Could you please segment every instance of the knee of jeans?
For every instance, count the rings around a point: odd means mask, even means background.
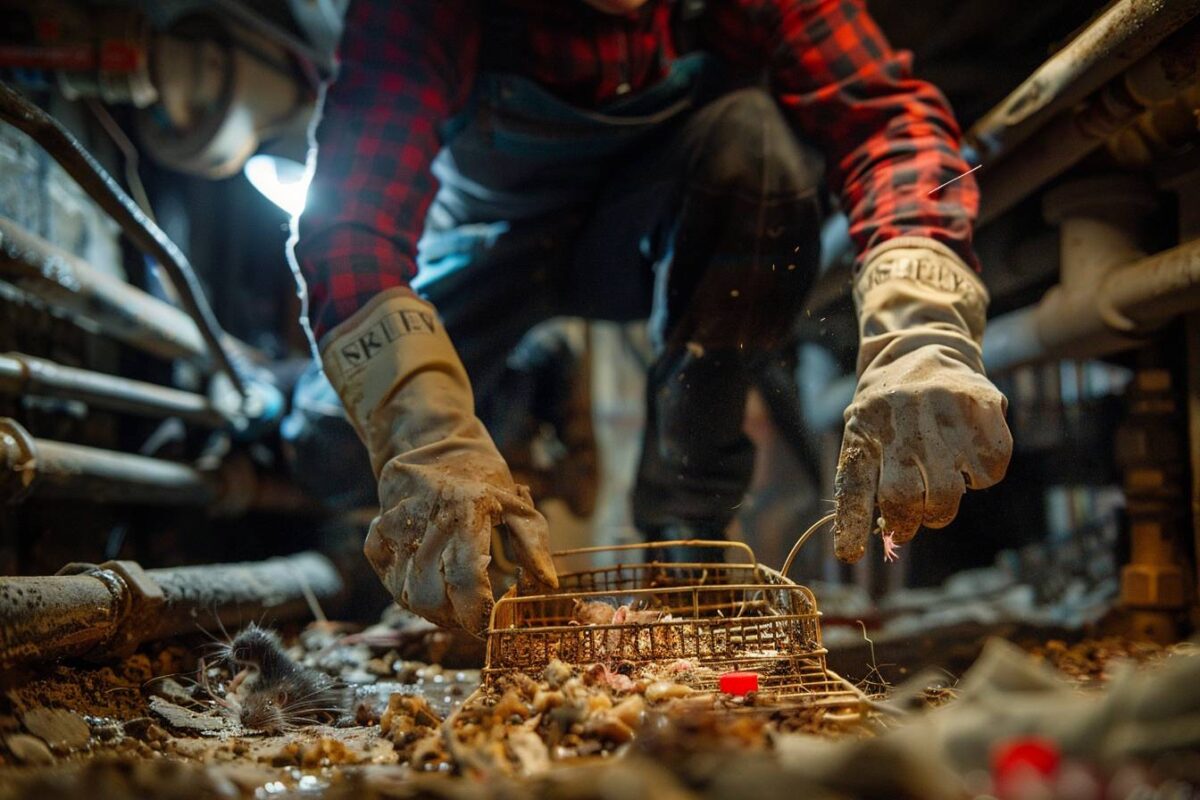
[[[701,141],[694,164],[693,180],[707,188],[759,197],[798,196],[815,192],[820,186],[824,173],[824,161],[819,151],[799,138],[788,123],[774,98],[761,88],[746,88],[725,95],[698,112],[707,122],[701,126]]]

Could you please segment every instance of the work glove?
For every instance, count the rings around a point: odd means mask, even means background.
[[[503,526],[518,564],[528,570],[532,579],[548,586],[557,586],[546,521],[534,506],[527,488],[517,484],[475,412],[468,376],[433,307],[404,287],[387,290],[325,336],[320,353],[326,374],[342,400],[349,418],[368,450],[378,482],[381,512],[371,524],[363,552],[399,604],[442,626],[459,626],[476,633],[486,630],[494,599],[488,574],[494,527]]]
[[[862,557],[879,508],[882,533],[896,543],[909,541],[922,525],[941,528],[953,521],[966,487],[978,489],[994,485],[1004,476],[1013,442],[1005,421],[1006,399],[985,376],[981,350],[988,298],[982,282],[947,247],[926,238],[903,237],[888,242],[870,253],[853,289],[860,327],[857,392],[844,414],[846,423],[835,483],[835,552],[842,561],[853,562]]]

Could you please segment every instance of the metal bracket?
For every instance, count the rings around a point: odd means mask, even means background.
[[[132,654],[143,638],[136,629],[157,615],[166,604],[166,598],[162,588],[137,562],[126,560],[114,560],[100,564],[99,569],[116,575],[125,583],[127,600],[121,620],[105,647],[106,654],[121,657]]]
[[[21,426],[10,418],[0,418],[0,498],[11,505],[22,502],[32,489],[38,475],[35,443],[33,437]]]
[[[98,565],[84,562],[70,562],[58,571],[56,575],[88,575],[102,581],[119,601],[120,611],[116,625],[108,638],[84,656],[101,658],[124,657],[133,653],[142,640],[135,629],[146,620],[151,619],[165,606],[166,598],[161,586],[136,562],[127,560],[111,560]]]

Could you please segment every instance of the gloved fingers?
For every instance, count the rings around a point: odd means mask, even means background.
[[[894,541],[901,544],[910,541],[917,533],[925,517],[926,484],[923,474],[914,454],[906,448],[901,451],[903,455],[897,454],[897,447],[884,449],[878,487],[878,504],[885,527],[885,531],[894,535]]]
[[[853,563],[859,560],[865,552],[868,538],[873,525],[880,466],[878,451],[874,444],[858,433],[848,424],[845,431],[835,479],[835,505],[834,544],[836,556],[843,562]]]
[[[416,558],[420,551],[427,522],[402,505],[384,512],[373,520],[364,544],[364,553],[387,590],[400,605],[443,627],[454,627],[453,612],[444,601],[445,596],[439,580],[432,584],[428,578],[428,570],[422,570]]]
[[[413,496],[384,511],[372,526],[365,549],[368,558],[393,596],[399,604],[441,627],[454,628],[460,625],[448,593],[442,566],[443,552],[467,520],[469,510],[474,507],[465,496],[449,497],[441,490],[418,496]]]
[[[441,568],[442,552],[447,540],[436,527],[432,520],[426,520],[425,532],[408,563],[402,591],[397,598],[403,606],[426,619],[444,628],[454,628],[460,625],[448,595],[444,576]]]
[[[960,505],[960,501],[966,490],[963,473],[950,458],[948,451],[942,450],[936,453],[929,452],[924,471],[924,480],[926,488],[923,525],[933,529],[944,528],[956,518]]]
[[[487,491],[480,493],[450,493],[432,519],[442,543],[438,550],[438,568],[446,599],[452,607],[459,624],[466,630],[478,634],[487,629],[493,600],[488,572],[493,528],[501,519],[502,503]]]
[[[458,622],[465,630],[479,635],[487,631],[494,602],[487,568],[490,561],[491,527],[490,520],[486,531],[460,532],[450,538],[442,554],[442,563],[445,591]]]
[[[964,420],[973,433],[965,444],[962,459],[968,487],[972,489],[983,489],[995,485],[1004,477],[1011,457],[1013,444],[1012,436],[1005,419],[1006,398],[997,391],[992,391],[993,397],[987,398],[966,397],[962,401],[969,405]]]
[[[382,516],[377,516],[371,523],[364,545],[363,552],[382,582],[395,599],[399,601],[407,566],[398,563],[398,549],[393,538],[386,536],[380,528]]]
[[[506,503],[504,519],[516,559],[531,575],[538,582],[550,588],[558,588],[558,581],[550,550],[550,541],[548,525],[544,517],[534,506],[527,487],[518,485],[517,500]]]

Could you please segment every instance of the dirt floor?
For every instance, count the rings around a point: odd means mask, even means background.
[[[806,709],[757,697],[725,698],[695,693],[666,677],[598,666],[574,668],[559,663],[540,677],[501,680],[484,693],[477,670],[432,666],[402,657],[414,651],[412,637],[395,637],[396,625],[385,623],[363,632],[324,623],[285,636],[289,656],[334,679],[348,691],[341,719],[264,732],[243,725],[246,687],[239,686],[228,639],[153,644],[117,664],[70,663],[6,672],[0,710],[0,797],[176,798],[357,797],[745,797],[794,797],[806,785],[809,797],[964,797],[976,794],[965,779],[934,787],[927,777],[897,768],[871,784],[822,779],[787,769],[795,732],[866,747],[892,724],[891,701],[906,703],[906,713],[957,702],[956,676],[913,689],[884,685],[874,670],[863,684],[870,696],[855,708]],[[1083,691],[1101,692],[1116,661],[1155,665],[1172,650],[1111,637],[1073,643],[1045,641],[1030,648],[1029,662],[1052,665]],[[425,633],[420,646],[456,661],[452,646]],[[1147,767],[1135,776],[1146,785],[1164,783]]]

